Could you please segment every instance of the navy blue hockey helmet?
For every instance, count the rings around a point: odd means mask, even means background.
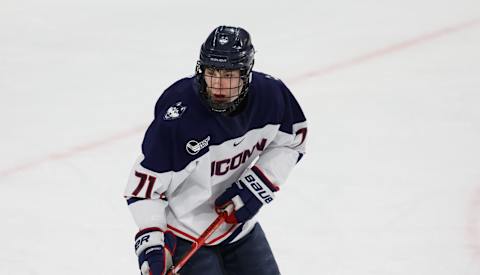
[[[251,79],[251,74],[254,62],[254,55],[255,51],[248,32],[240,27],[220,26],[215,29],[207,38],[205,42],[201,45],[200,56],[196,68],[196,74],[197,80],[200,85],[200,93],[210,107],[212,111],[223,113],[230,113],[234,111],[246,97]],[[222,70],[239,70],[242,83],[237,97],[232,102],[218,102],[213,99],[208,91],[209,88],[205,80],[205,69]]]

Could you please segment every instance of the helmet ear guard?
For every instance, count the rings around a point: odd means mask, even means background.
[[[197,81],[199,85],[200,94],[211,110],[215,112],[229,114],[236,110],[245,98],[248,92],[254,61],[254,55],[255,51],[251,41],[249,33],[244,29],[237,27],[220,26],[215,29],[207,38],[201,47],[200,53],[200,57],[196,65],[195,73]],[[242,83],[242,87],[236,99],[230,102],[219,103],[212,100],[211,96],[207,90],[207,84],[205,80],[205,68],[210,68],[216,70],[239,70]]]

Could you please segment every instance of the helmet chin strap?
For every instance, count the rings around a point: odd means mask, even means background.
[[[207,97],[207,102],[210,107],[212,111],[219,113],[229,114],[233,112],[240,104],[243,99],[244,95],[245,92],[242,93],[243,89],[243,84],[241,88],[241,90],[234,100],[226,102],[216,102],[212,97],[208,91],[209,90],[206,91]]]

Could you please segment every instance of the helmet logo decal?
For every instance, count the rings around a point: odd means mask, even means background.
[[[178,118],[181,117],[187,108],[186,106],[183,106],[181,101],[179,101],[167,109],[167,110],[163,118],[165,119],[163,120],[173,120]]]
[[[207,136],[204,140],[200,141],[192,140],[188,141],[186,145],[186,151],[191,155],[195,155],[199,153],[203,148],[207,147],[210,140],[210,136]]]
[[[221,37],[220,35],[218,42],[221,44],[219,45],[224,45],[228,43],[229,41],[229,40],[228,36],[224,35],[222,35]]]

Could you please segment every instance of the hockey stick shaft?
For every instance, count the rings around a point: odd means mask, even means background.
[[[196,241],[192,243],[190,250],[186,253],[185,254],[177,264],[177,265],[172,268],[167,275],[173,275],[178,274],[179,271],[196,252],[199,249],[204,245],[206,241],[225,220],[227,213],[225,212],[219,215],[212,224],[209,225],[209,226]]]

